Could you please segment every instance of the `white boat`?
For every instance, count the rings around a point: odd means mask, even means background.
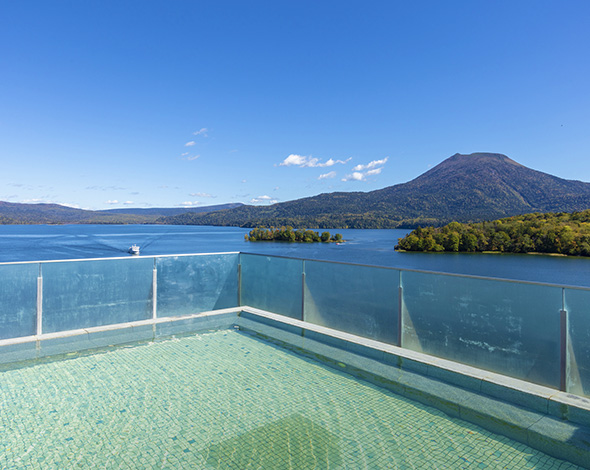
[[[140,253],[140,247],[135,244],[134,244],[129,248],[128,252],[133,255],[139,255]]]

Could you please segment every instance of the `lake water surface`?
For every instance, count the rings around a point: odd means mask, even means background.
[[[405,235],[408,230],[366,230],[354,229],[330,230],[331,234],[341,233],[347,242],[341,245],[321,243],[306,244],[277,242],[245,242],[244,236],[250,229],[233,227],[143,225],[0,225],[0,262],[93,258],[128,256],[127,249],[136,242],[141,248],[141,255],[147,256],[171,254],[240,251],[302,258],[327,260],[454,273],[590,287],[590,258],[556,257],[548,256],[484,254],[458,254],[400,253],[393,251],[398,239]]]

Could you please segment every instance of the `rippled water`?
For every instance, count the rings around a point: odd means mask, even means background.
[[[406,234],[408,230],[329,230],[332,234],[340,232],[347,241],[342,245],[317,243],[306,244],[275,242],[246,242],[243,237],[249,230],[235,227],[135,225],[10,225],[0,227],[0,262],[60,259],[71,259],[128,256],[127,249],[135,243],[141,246],[141,255],[242,251],[296,257],[427,270],[590,287],[590,259],[527,255],[398,253],[393,250],[398,239]]]

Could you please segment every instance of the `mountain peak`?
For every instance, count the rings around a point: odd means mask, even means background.
[[[503,154],[498,153],[476,152],[469,154],[463,154],[457,153],[450,157],[446,160],[441,163],[442,164],[450,161],[466,163],[494,164],[503,163],[507,163],[519,166],[524,166],[509,158]]]

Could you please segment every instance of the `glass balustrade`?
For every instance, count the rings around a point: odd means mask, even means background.
[[[590,290],[586,290],[570,289],[566,288],[564,297],[565,299],[565,307],[568,317],[568,351],[567,376],[567,390],[576,394],[590,396]]]
[[[402,312],[403,333],[402,346],[417,351],[481,368],[540,384],[558,388],[560,383],[560,312],[562,305],[562,289],[558,287],[417,272],[402,272],[403,297]]]
[[[153,258],[130,258],[128,259],[109,259],[42,263],[43,291],[42,317],[43,321],[43,333],[47,333],[142,320],[152,317],[152,284]]]
[[[565,388],[575,394],[590,396],[590,289],[574,288],[464,276],[249,254],[226,253],[218,254],[28,263],[0,264],[0,340],[161,317],[171,317],[240,306],[252,307],[443,358],[555,388]]]
[[[303,282],[302,278],[303,260],[241,253],[240,257],[241,269],[241,304],[302,320],[302,314],[303,302],[302,298],[303,290]]]
[[[236,307],[238,302],[238,264],[239,254],[220,254],[185,256],[163,257],[156,258],[157,278],[157,316],[162,317],[178,316],[225,308]]]
[[[316,324],[364,337],[396,345],[398,341],[398,301],[399,271],[385,268],[315,261],[305,261],[305,297],[304,320]]]
[[[39,266],[35,263],[25,264],[0,264],[0,339],[6,339],[32,335],[36,334],[37,300],[37,281]]]

